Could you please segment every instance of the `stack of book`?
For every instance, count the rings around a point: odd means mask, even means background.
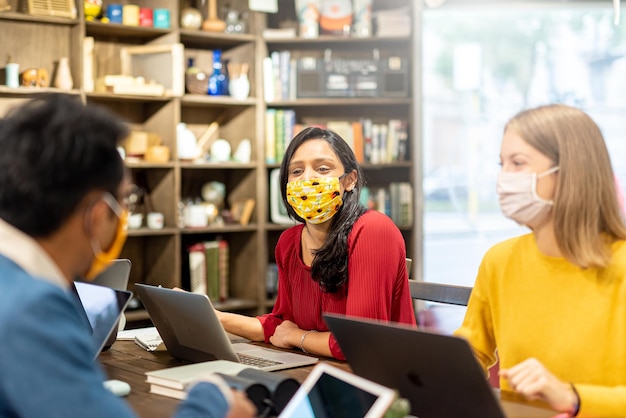
[[[295,379],[281,373],[264,371],[238,363],[224,360],[216,360],[146,372],[146,381],[150,386],[150,393],[156,394],[182,400],[187,397],[187,391],[202,378],[212,374],[216,374],[223,378],[230,387],[245,392],[256,407],[260,416],[277,415],[281,412],[298,389],[300,385]]]

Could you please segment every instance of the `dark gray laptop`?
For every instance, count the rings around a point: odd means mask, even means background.
[[[317,358],[280,350],[266,348],[246,343],[231,343],[209,299],[206,295],[135,283],[135,289],[165,345],[167,350],[173,357],[194,362],[201,362],[215,360],[227,360],[253,366],[266,371],[273,371],[313,364],[317,362]]]
[[[458,337],[425,332],[408,326],[326,314],[324,318],[330,330],[334,334],[352,370],[356,374],[388,387],[397,389],[411,404],[411,413],[420,418],[456,418],[464,416],[487,418],[504,418],[508,408],[514,408],[516,415],[527,417],[550,417],[556,414],[545,409],[528,405],[512,404],[498,399],[497,393],[489,384],[467,341]]]

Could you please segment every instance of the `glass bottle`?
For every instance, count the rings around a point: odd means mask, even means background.
[[[221,54],[221,50],[215,49],[213,52],[213,72],[209,78],[208,91],[208,95],[224,95],[226,90],[226,79],[225,75],[222,70]]]

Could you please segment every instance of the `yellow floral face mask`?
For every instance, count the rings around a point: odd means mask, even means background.
[[[324,177],[320,178],[293,181],[288,183],[286,188],[287,196],[287,200],[298,216],[313,224],[319,224],[327,221],[335,215],[343,203],[340,186],[339,177]]]
[[[113,242],[107,251],[103,251],[97,241],[93,240],[91,244],[94,254],[94,259],[90,268],[85,277],[88,279],[94,279],[97,275],[108,267],[119,255],[126,240],[127,234],[126,230],[127,226],[128,211],[122,208],[114,197],[107,193],[102,197],[119,219],[117,230]]]

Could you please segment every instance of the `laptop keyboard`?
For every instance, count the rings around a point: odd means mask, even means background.
[[[241,353],[237,353],[239,359],[242,364],[261,368],[266,367],[282,364],[283,362],[266,359]]]

